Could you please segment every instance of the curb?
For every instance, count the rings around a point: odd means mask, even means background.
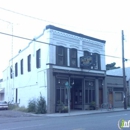
[[[51,117],[64,117],[75,116],[86,115],[90,115],[99,114],[110,113],[117,112],[130,111],[130,110],[117,110],[113,111],[115,110],[111,110],[109,111],[105,111],[97,112],[87,113],[73,114],[69,113],[71,114],[67,113],[66,115],[54,115],[48,114],[50,115],[46,115],[44,116]]]

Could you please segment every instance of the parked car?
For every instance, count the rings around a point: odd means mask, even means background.
[[[0,109],[3,110],[8,110],[8,103],[5,101],[0,101]]]

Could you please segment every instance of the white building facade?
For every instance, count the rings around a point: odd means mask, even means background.
[[[60,28],[50,25],[46,26],[46,27],[41,35],[31,41],[27,47],[23,50],[19,51],[19,53],[9,61],[9,65],[7,69],[3,73],[3,77],[5,92],[5,100],[9,102],[17,103],[21,106],[27,107],[29,99],[36,98],[40,97],[40,92],[44,96],[47,106],[47,113],[56,113],[58,104],[60,102],[67,104],[67,89],[65,85],[67,81],[72,87],[70,93],[70,109],[87,109],[89,104],[93,101],[95,102],[97,106],[100,106],[103,102],[107,102],[107,90],[105,86],[106,75],[105,56],[105,41],[95,38],[74,32]]]

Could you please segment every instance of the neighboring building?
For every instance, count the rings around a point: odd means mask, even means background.
[[[126,84],[127,90],[127,97],[129,107],[130,105],[130,67],[129,67],[125,68]],[[108,69],[107,74],[117,76],[123,76],[123,69],[121,68],[117,69],[109,70]]]
[[[0,79],[0,101],[3,101],[4,99],[4,92],[3,83],[3,79]]]
[[[72,87],[70,92],[71,102],[71,109],[87,109],[89,105],[92,101],[96,102],[96,105],[99,106],[104,102],[108,102],[108,96],[107,83],[110,83],[111,81],[106,82],[106,78],[105,53],[105,41],[95,38],[74,32],[60,28],[50,25],[48,25],[40,36],[32,40],[27,47],[23,50],[19,51],[18,55],[13,58],[9,62],[9,67],[3,72],[4,76],[3,75],[5,90],[5,95],[6,93],[5,99],[14,103],[19,103],[20,106],[24,105],[26,108],[28,104],[28,100],[33,98],[37,98],[41,93],[45,98],[47,105],[47,109],[48,113],[53,113],[57,111],[58,103],[61,102],[67,105],[67,87],[65,86],[68,82]],[[115,99],[112,99],[113,103],[115,103]],[[115,93],[113,98],[117,97]],[[116,87],[122,87],[117,85]]]

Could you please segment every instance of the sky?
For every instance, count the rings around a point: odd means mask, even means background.
[[[19,36],[28,38],[32,39],[42,33],[43,30],[46,25],[51,24],[63,28],[74,31],[103,40],[106,40],[105,55],[106,53],[106,64],[109,63],[116,62],[116,66],[122,67],[122,58],[112,58],[115,57],[121,57],[122,53],[122,47],[121,30],[124,30],[124,34],[125,56],[126,59],[130,59],[129,56],[129,52],[130,32],[130,18],[129,14],[130,10],[129,5],[129,0],[30,0],[24,0],[20,1],[16,0],[0,0],[0,32],[12,34]],[[8,65],[9,61],[11,57],[16,55],[20,49],[22,49],[28,45],[29,41],[8,36],[0,33],[0,56],[1,60],[0,71],[0,78],[2,78],[2,71],[5,70]],[[125,63],[126,68],[130,66],[130,60]],[[13,42],[13,47],[12,45]]]

